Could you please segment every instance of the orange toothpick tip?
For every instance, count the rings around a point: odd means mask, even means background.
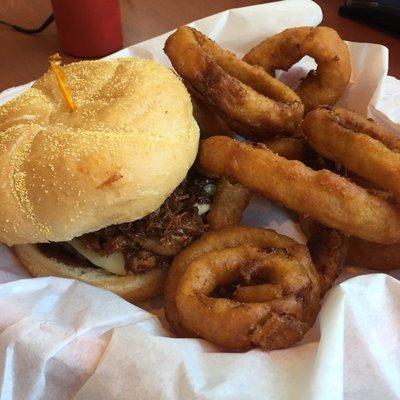
[[[50,68],[54,74],[56,78],[59,88],[64,99],[70,111],[73,112],[77,107],[73,100],[71,91],[67,85],[65,81],[65,77],[61,68],[62,61],[60,55],[56,53],[49,57]]]

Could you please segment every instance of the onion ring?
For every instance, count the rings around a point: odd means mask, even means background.
[[[198,158],[200,166],[204,171],[236,181],[247,187],[254,192],[282,204],[288,208],[303,215],[308,215],[325,225],[350,235],[374,242],[385,244],[400,242],[400,210],[394,205],[378,197],[369,194],[366,190],[327,170],[314,171],[298,161],[285,159],[266,149],[259,149],[247,144],[239,142],[227,137],[215,136],[205,140],[201,144]]]
[[[261,285],[247,286],[238,286],[232,295],[233,300],[241,302],[264,302],[283,297],[283,287],[279,284],[259,284]]]
[[[349,170],[372,182],[394,194],[396,198],[400,198],[400,140],[393,134],[385,129],[375,122],[364,118],[348,110],[341,108],[330,109],[319,109],[307,114],[303,126],[304,133],[312,147],[323,156],[339,163]]]
[[[311,71],[297,88],[296,92],[304,103],[306,112],[325,105],[333,105],[338,101],[345,89],[350,79],[351,71],[350,54],[347,46],[335,30],[327,27],[298,27],[288,29],[265,40],[251,50],[245,55],[244,60],[250,64],[262,66],[268,72],[273,74],[278,69],[287,70],[306,55],[313,57],[318,65],[316,71]]]
[[[193,107],[193,114],[200,128],[201,138],[205,139],[205,138],[216,135],[220,135],[233,136],[234,134],[229,127],[227,123],[219,114],[216,109],[216,108],[205,102],[202,98],[190,85],[186,85],[191,96]]]
[[[400,244],[396,243],[396,244],[385,245],[364,241],[354,237],[349,237],[349,248],[346,260],[346,264],[363,268],[384,271],[388,271],[400,268]]]
[[[209,104],[216,107],[225,115],[225,119],[234,131],[250,137],[268,137],[278,134],[289,134],[296,131],[302,119],[304,108],[298,96],[288,87],[268,74],[261,68],[252,66],[239,59],[233,54],[221,48],[214,42],[195,29],[184,26],[181,27],[167,39],[164,50],[178,74],[206,99]]]
[[[280,138],[276,138],[264,140],[260,143],[267,147],[271,151],[276,154],[289,160],[297,160],[301,161],[305,160],[309,155],[311,149],[306,143],[303,137],[282,137]]]
[[[240,246],[251,246],[263,249],[269,248],[282,249],[288,249],[289,253],[299,261],[304,267],[313,284],[310,287],[310,301],[305,310],[306,323],[312,324],[316,316],[319,309],[319,279],[311,260],[307,248],[297,243],[293,240],[287,237],[270,230],[248,227],[235,227],[216,231],[212,231],[205,234],[175,257],[170,268],[164,291],[165,303],[165,314],[172,330],[178,335],[182,337],[191,337],[195,336],[194,332],[184,326],[178,311],[176,300],[178,287],[185,272],[190,264],[202,255],[207,253]]]
[[[342,271],[348,250],[348,241],[346,237],[338,231],[333,229],[328,228],[314,221],[307,217],[300,217],[300,227],[308,239],[307,246],[309,250],[314,264],[320,277],[321,297],[331,288],[333,283],[338,277]]]
[[[242,219],[242,215],[250,200],[251,196],[251,191],[240,184],[233,184],[222,177],[218,182],[215,194],[212,201],[211,208],[206,217],[206,220],[211,229],[215,230],[239,225]]]
[[[260,248],[248,246],[241,246],[210,252],[203,254],[190,263],[181,277],[176,296],[176,302],[181,319],[186,327],[201,337],[228,350],[244,350],[256,346],[266,350],[285,348],[300,340],[310,327],[306,310],[315,299],[312,289],[313,283],[304,265],[294,256],[290,255],[290,249],[277,249],[264,251]],[[259,299],[254,302],[246,302],[223,298],[210,297],[216,288],[237,281],[243,275],[251,277],[266,274],[269,280],[280,286],[283,295],[275,298]]]
[[[347,253],[344,264],[363,268],[384,271],[388,271],[400,268],[400,244],[396,243],[387,245],[370,242],[354,237],[349,237],[347,241]],[[322,238],[319,234],[321,228],[326,231],[328,228],[324,227],[307,217],[300,217],[300,226],[303,232],[308,238],[320,236],[320,240],[314,240],[315,246],[319,247],[322,251],[328,247],[330,245],[326,246],[327,241]],[[317,271],[321,271],[320,263],[316,257],[312,246],[307,243],[315,266]],[[324,293],[324,283],[320,281],[321,287],[321,293]]]

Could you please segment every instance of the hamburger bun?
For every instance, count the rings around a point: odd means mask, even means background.
[[[164,282],[166,278],[167,269],[153,269],[144,274],[120,276],[111,274],[99,268],[69,266],[52,258],[46,256],[34,245],[18,245],[13,247],[14,251],[19,259],[31,275],[35,277],[54,276],[75,279],[113,292],[119,295],[126,300],[135,303],[151,298],[162,293]]]
[[[49,71],[24,93],[0,107],[0,241],[9,245],[65,241],[110,225],[133,221],[141,218],[157,209],[185,177],[197,154],[199,135],[198,127],[193,117],[190,96],[180,79],[169,69],[153,61],[135,57],[103,61],[84,61],[61,67],[78,109],[70,113],[62,96],[53,73]],[[17,253],[35,275],[42,273],[38,260],[43,263],[43,269],[57,275],[31,247],[17,247]],[[87,278],[83,272],[68,272],[58,265],[64,276],[80,275],[79,280],[88,279],[112,287],[114,279],[93,273],[93,278]]]

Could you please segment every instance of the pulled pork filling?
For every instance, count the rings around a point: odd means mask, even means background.
[[[106,256],[118,251],[124,255],[126,273],[144,273],[156,267],[164,267],[170,264],[173,256],[201,235],[207,230],[207,226],[203,219],[202,210],[211,204],[213,191],[213,182],[208,178],[198,175],[191,171],[186,178],[165,201],[158,210],[137,221],[110,226],[95,232],[86,234],[78,238],[83,246]],[[47,254],[46,247],[54,244],[38,246],[41,250]],[[74,249],[70,248],[69,252],[74,253]]]

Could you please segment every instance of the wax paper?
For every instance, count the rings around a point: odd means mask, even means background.
[[[400,399],[400,292],[399,271],[393,271],[390,275],[348,267],[330,292],[325,296],[318,321],[302,342],[289,349],[267,352],[256,349],[243,353],[224,352],[203,340],[174,338],[167,329],[162,317],[162,297],[136,307],[106,291],[72,280],[57,278],[30,278],[7,247],[0,245],[0,399],[137,399],[272,399],[353,399]],[[196,27],[225,47],[241,55],[264,38],[289,27],[320,24],[322,17],[321,9],[314,2],[303,0],[288,0],[227,11],[192,23]],[[349,43],[353,70],[350,84],[340,103],[364,115],[373,117],[400,134],[400,81],[387,75],[388,50],[380,44]],[[271,227],[300,241],[305,241],[290,213],[265,200],[254,199],[245,214],[243,223],[259,226]],[[117,52],[113,57],[138,56],[155,59],[170,66],[162,50],[168,33]],[[314,64],[312,59],[305,58],[280,78],[292,86]],[[10,89],[0,95],[1,103],[24,91],[29,85]],[[155,311],[159,318],[144,309]]]

